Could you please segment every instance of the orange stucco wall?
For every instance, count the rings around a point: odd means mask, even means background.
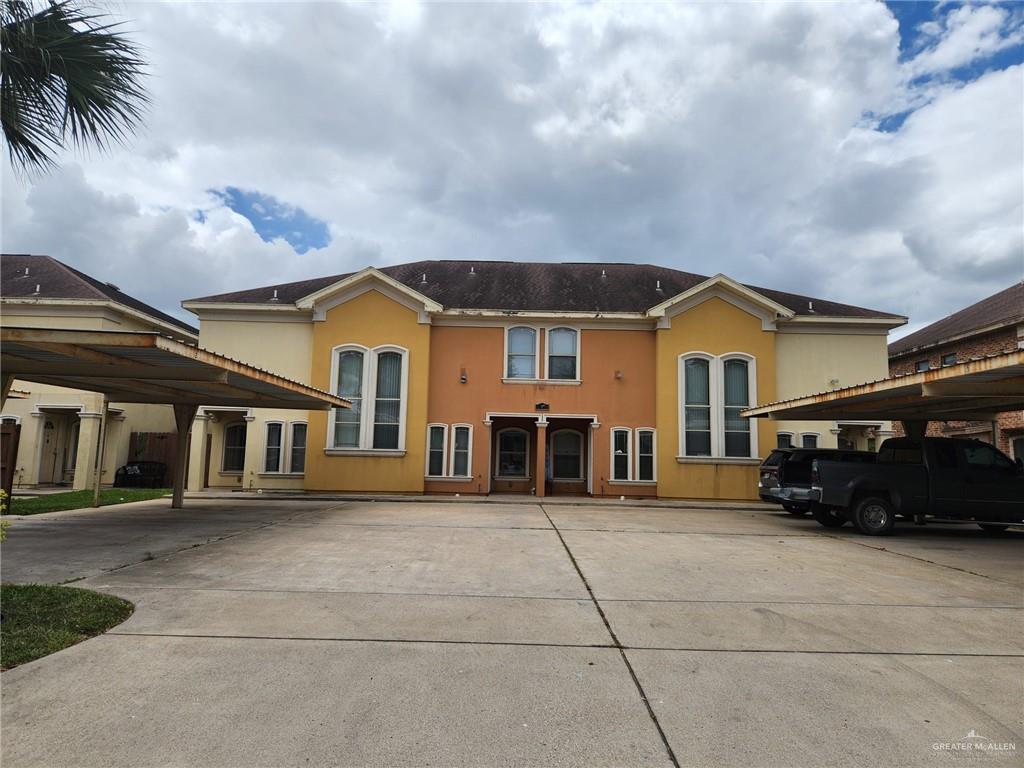
[[[614,427],[655,427],[655,332],[639,330],[581,330],[580,335],[580,384],[503,383],[504,328],[500,327],[458,327],[434,326],[431,330],[428,412],[428,423],[473,423],[473,483],[457,483],[427,480],[426,492],[486,492],[493,459],[491,455],[491,430],[482,423],[487,412],[534,414],[536,402],[549,403],[549,414],[596,415],[601,426],[593,432],[593,492],[599,495],[652,495],[654,486],[610,485],[607,479],[610,473],[610,429]],[[464,370],[467,380],[465,384],[459,382]]]

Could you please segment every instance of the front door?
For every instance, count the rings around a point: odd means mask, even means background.
[[[586,466],[585,435],[575,428],[564,428],[553,431],[549,438],[548,454],[550,467],[551,491],[552,495],[586,495]]]
[[[59,458],[59,421],[54,417],[47,414],[44,418],[38,482],[40,484],[49,484],[54,483],[60,465]]]

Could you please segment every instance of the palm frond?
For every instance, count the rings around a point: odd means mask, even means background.
[[[0,106],[4,135],[12,162],[26,169],[44,169],[53,165],[56,154],[69,140],[77,146],[91,145],[104,149],[112,142],[124,142],[138,126],[148,99],[142,85],[146,67],[135,45],[126,38],[121,24],[109,23],[100,15],[88,13],[78,0],[56,1],[36,11],[29,0],[0,0],[0,42],[2,46]]]

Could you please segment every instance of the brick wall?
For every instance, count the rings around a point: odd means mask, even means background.
[[[911,352],[890,358],[889,367],[890,375],[901,375],[915,372],[918,362],[927,360],[933,370],[940,367],[942,358],[949,354],[956,354],[958,361],[1017,350],[1019,342],[1017,327],[1011,326],[990,333],[958,340],[916,353]],[[992,443],[992,424],[988,422],[933,422],[929,423],[927,434],[931,436],[946,437],[958,436],[973,437]],[[1013,457],[1012,443],[1015,438],[1024,437],[1024,411],[1015,411],[1000,414],[998,421],[1000,436],[998,447],[1005,453]],[[895,421],[893,426],[896,436],[901,436],[903,432],[900,423]],[[1022,452],[1016,454],[1024,457]]]

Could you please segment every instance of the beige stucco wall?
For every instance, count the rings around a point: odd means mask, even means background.
[[[814,394],[885,378],[888,374],[887,339],[885,334],[845,333],[835,331],[827,333],[799,333],[781,332],[776,334],[776,399],[783,400]],[[804,433],[819,434],[818,447],[837,448],[838,425],[831,421],[780,421],[775,422],[777,431],[794,433],[794,444],[799,445],[800,435]],[[891,430],[890,422],[880,422],[883,432]]]
[[[313,324],[308,319],[302,322],[273,322],[241,320],[201,319],[199,344],[203,348],[270,371],[287,378],[309,385],[313,338]]]
[[[80,304],[63,306],[55,303],[15,304],[4,302],[0,307],[0,316],[4,325],[21,327],[77,330],[128,331],[150,332],[156,329],[166,333],[166,329],[157,329],[141,320],[115,311],[111,308],[96,304]]]

